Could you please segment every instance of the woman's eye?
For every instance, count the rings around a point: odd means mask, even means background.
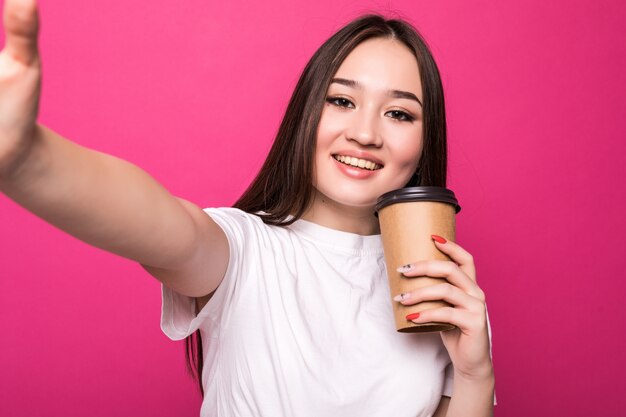
[[[352,108],[354,107],[353,103],[347,99],[340,97],[329,97],[325,100],[329,103],[335,105],[339,107]]]
[[[411,122],[416,119],[415,118],[409,114],[405,112],[397,110],[393,110],[386,113],[388,115],[392,118],[401,121],[411,121]]]

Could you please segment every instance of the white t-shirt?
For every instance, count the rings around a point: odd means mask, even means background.
[[[339,231],[301,220],[287,227],[268,226],[259,217],[231,208],[205,210],[224,231],[230,246],[230,261],[223,281],[207,304],[196,317],[194,300],[163,286],[162,331],[173,340],[181,340],[200,328],[203,344],[204,366],[202,377],[205,395],[201,410],[202,417],[326,417],[403,417],[432,416],[443,395],[452,396],[453,367],[439,333],[419,334],[398,333],[395,329],[380,235],[364,236]]]

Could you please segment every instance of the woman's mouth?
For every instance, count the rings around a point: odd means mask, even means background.
[[[383,166],[374,162],[364,159],[349,156],[337,155],[332,155],[335,160],[344,164],[359,168],[366,169],[372,171],[378,170]]]

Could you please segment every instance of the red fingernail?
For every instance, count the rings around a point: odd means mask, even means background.
[[[431,235],[431,238],[439,243],[446,243],[447,241],[446,239],[440,236],[436,235]]]
[[[411,321],[417,319],[420,315],[420,313],[411,313],[406,316],[406,320]]]

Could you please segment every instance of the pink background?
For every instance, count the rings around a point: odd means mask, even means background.
[[[625,252],[624,185],[626,53],[624,29],[626,7],[622,1],[356,1],[211,1],[119,0],[93,1],[45,0],[41,2],[44,79],[41,121],[76,142],[130,160],[148,171],[174,193],[203,206],[232,205],[260,167],[301,69],[310,55],[336,28],[364,11],[396,13],[414,22],[429,42],[441,68],[448,106],[450,154],[449,185],[457,194],[464,209],[458,216],[458,242],[475,255],[479,280],[487,295],[492,326],[498,402],[495,416],[622,415],[626,400],[620,388],[625,363],[623,298],[626,288],[622,266]],[[86,245],[51,227],[0,195],[0,416],[196,416],[201,403],[195,385],[185,373],[183,344],[169,341],[160,331],[160,285],[134,263]]]

